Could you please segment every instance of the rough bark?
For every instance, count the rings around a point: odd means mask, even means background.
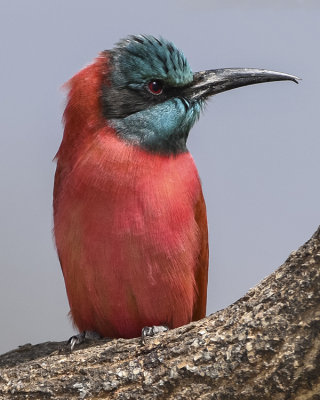
[[[235,303],[205,319],[168,332],[148,340],[145,346],[141,345],[139,339],[102,341],[85,345],[72,352],[66,351],[66,342],[56,343],[49,342],[36,345],[25,345],[0,357],[0,398],[7,399],[191,399],[247,400],[272,399],[320,400],[320,227],[310,240],[291,255],[281,267]]]

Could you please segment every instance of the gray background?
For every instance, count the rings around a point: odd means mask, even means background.
[[[203,116],[190,133],[189,147],[196,161],[203,183],[208,210],[211,256],[208,309],[211,313],[233,302],[282,263],[291,251],[308,239],[320,222],[319,197],[319,107],[320,75],[319,70],[320,8],[318,0],[212,1],[105,1],[61,0],[51,1],[35,0],[23,1],[1,0],[0,5],[0,90],[1,112],[0,179],[1,188],[0,227],[0,289],[1,353],[25,343],[67,339],[74,331],[67,316],[68,308],[63,279],[52,240],[52,190],[55,165],[52,161],[62,136],[61,117],[64,105],[64,94],[60,86],[102,50],[111,48],[116,41],[130,33],[149,33],[166,37],[184,51],[194,71],[222,67],[251,67],[266,68],[294,74],[304,79],[300,85],[289,82],[264,84],[240,89],[216,96],[209,103]]]

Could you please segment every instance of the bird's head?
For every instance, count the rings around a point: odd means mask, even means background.
[[[99,90],[99,108],[106,124],[112,127],[121,138],[129,143],[139,146],[149,151],[164,154],[175,154],[187,151],[186,143],[189,132],[198,117],[205,101],[212,95],[242,86],[271,81],[290,80],[297,82],[297,77],[282,73],[264,70],[235,68],[211,70],[193,73],[183,53],[170,42],[162,38],[158,39],[152,36],[139,35],[129,37],[119,42],[112,50],[103,52],[99,58],[104,60],[107,72],[101,82]],[[72,83],[70,93],[80,80],[91,82],[86,76],[80,73],[73,78],[79,79]],[[85,104],[86,109],[89,113],[89,104]],[[84,81],[81,87],[87,85]]]
[[[110,69],[109,82],[103,86],[102,99],[103,114],[108,121],[124,139],[141,146],[151,151],[166,153],[175,153],[185,151],[186,147],[186,140],[190,129],[199,115],[201,108],[202,100],[190,102],[183,91],[193,83],[193,73],[183,53],[170,42],[161,38],[157,39],[151,36],[132,36],[119,43],[112,51],[108,52]]]

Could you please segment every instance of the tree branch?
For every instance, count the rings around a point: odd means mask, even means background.
[[[195,399],[240,400],[279,399],[313,400],[320,399],[320,227],[309,241],[290,255],[286,262],[276,271],[232,305],[202,320],[165,333],[148,340],[146,345],[142,346],[139,339],[125,340],[104,340],[80,347],[71,354],[67,351],[65,342],[57,343],[49,342],[36,345],[26,345],[0,356],[0,398],[9,399],[148,399]]]

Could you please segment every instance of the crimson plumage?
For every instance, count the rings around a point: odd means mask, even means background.
[[[99,94],[103,80],[108,78],[108,59],[103,53],[95,62],[78,73],[68,83],[68,101],[64,116],[65,128],[63,140],[57,155],[57,167],[54,192],[54,230],[58,252],[66,285],[72,319],[80,331],[91,330],[108,337],[139,337],[142,327],[156,325],[167,325],[174,328],[205,316],[208,266],[208,246],[206,212],[199,178],[193,159],[188,151],[177,155],[154,154],[138,147],[130,145],[118,137],[102,116]]]
[[[270,81],[289,80],[297,82],[297,78],[291,75],[267,70],[232,68],[210,70],[193,73],[183,53],[165,39],[139,35],[130,37],[118,43],[113,50],[105,51],[91,64],[78,73],[67,83],[68,97],[64,116],[65,128],[62,142],[56,157],[57,163],[54,191],[54,231],[57,249],[65,281],[72,319],[80,331],[94,331],[102,336],[129,338],[139,336],[143,327],[161,325],[174,328],[204,317],[206,312],[208,269],[208,239],[206,209],[197,169],[186,145],[189,131],[199,116],[206,99],[215,94],[243,86]],[[75,338],[72,346],[81,339]]]

